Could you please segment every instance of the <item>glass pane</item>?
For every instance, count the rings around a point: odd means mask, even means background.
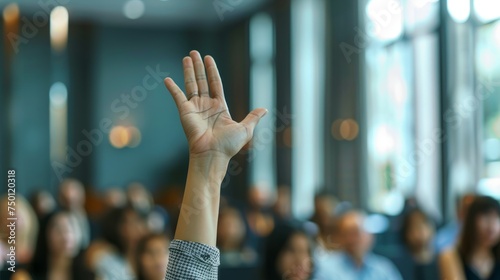
[[[398,214],[403,206],[405,194],[411,192],[415,184],[415,166],[408,157],[414,149],[414,134],[412,130],[413,114],[411,105],[413,97],[410,84],[411,72],[410,46],[406,43],[402,42],[387,48],[372,48],[367,51],[367,114],[368,136],[368,154],[369,162],[368,166],[369,198],[368,203],[371,209],[389,214]]]
[[[482,147],[484,161],[483,178],[479,185],[479,191],[485,193],[499,197],[500,183],[500,54],[498,51],[500,48],[500,20],[494,23],[480,27],[477,34],[476,56],[477,84],[478,95],[483,99],[483,113],[482,120],[483,124]]]

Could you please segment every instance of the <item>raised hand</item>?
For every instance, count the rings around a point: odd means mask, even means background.
[[[204,156],[208,154],[221,154],[231,158],[252,138],[254,129],[260,119],[266,114],[267,110],[262,108],[256,109],[249,113],[244,120],[238,123],[231,118],[225,99],[221,79],[214,59],[210,56],[206,56],[203,63],[201,56],[197,51],[191,51],[189,56],[185,57],[183,61],[186,95],[171,78],[165,79],[165,84],[175,101],[178,109],[183,128],[189,144],[190,156]]]

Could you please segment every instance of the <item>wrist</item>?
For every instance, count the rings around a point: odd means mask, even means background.
[[[190,171],[198,173],[198,175],[203,177],[209,183],[213,183],[220,184],[222,181],[226,173],[230,159],[230,157],[220,152],[207,152],[202,154],[190,154],[189,167]]]

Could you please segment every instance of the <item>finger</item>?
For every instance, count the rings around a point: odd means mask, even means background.
[[[253,136],[253,132],[256,126],[262,117],[268,112],[267,109],[261,108],[257,108],[259,109],[255,109],[249,113],[241,123],[242,124],[244,125],[247,131],[247,135],[250,140]]]
[[[207,55],[204,60],[208,78],[208,82],[210,91],[212,95],[213,98],[218,97],[225,101],[224,96],[223,87],[219,72],[216,65],[215,61],[212,56]]]
[[[197,95],[198,95],[198,89],[196,81],[194,67],[192,59],[188,56],[183,59],[184,76],[184,80],[185,84],[187,98],[188,100]]]
[[[190,56],[193,62],[194,66],[195,75],[197,83],[198,90],[200,95],[200,97],[209,97],[209,88],[207,83],[207,79],[204,66],[202,61],[201,56],[198,51],[190,51]]]
[[[183,92],[171,78],[166,78],[164,81],[165,84],[167,88],[171,94],[178,108],[182,105],[181,104],[187,101],[187,99]]]

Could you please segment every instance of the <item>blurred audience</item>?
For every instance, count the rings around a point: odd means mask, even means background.
[[[273,229],[271,234],[267,237],[265,244],[265,250],[263,256],[263,276],[258,279],[271,280],[291,279],[298,280],[304,280],[313,279],[313,260],[312,255],[313,247],[312,242],[307,234],[302,228],[288,224],[283,224]]]
[[[470,205],[465,218],[457,247],[446,251],[440,256],[441,275],[441,279],[467,280],[493,280],[500,279],[500,205],[497,200],[490,197],[482,196],[475,198]]]
[[[48,191],[42,190],[34,193],[31,198],[31,204],[38,218],[41,219],[47,215],[48,214],[54,211],[57,205],[55,200],[53,196]]]
[[[136,276],[136,265],[137,247],[139,242],[147,233],[147,227],[143,216],[134,208],[128,207],[117,208],[113,209],[106,214],[102,222],[102,240],[95,241],[90,247],[87,254],[87,261],[89,265],[96,273],[99,278],[103,280],[126,279],[134,279]]]
[[[67,210],[75,219],[77,223],[77,234],[80,236],[77,238],[80,248],[86,248],[89,244],[91,240],[91,232],[90,223],[85,210],[85,190],[83,184],[78,180],[69,178],[62,181],[60,185],[59,192],[59,203],[62,209]]]
[[[38,237],[34,256],[31,268],[32,279],[37,280],[89,280],[94,279],[93,274],[86,267],[82,256],[77,234],[77,224],[74,217],[70,212],[58,210],[43,218],[40,225],[40,231]]]
[[[439,273],[437,257],[433,244],[435,229],[433,221],[421,210],[416,208],[407,211],[404,217],[400,232],[402,241],[404,246],[400,255],[393,260],[405,280],[418,280],[422,279],[429,280],[435,280],[439,279]]]
[[[365,215],[360,212],[351,210],[340,217],[338,226],[341,251],[322,255],[318,262],[318,279],[364,280],[398,280],[402,278],[395,266],[387,259],[381,256],[373,254],[371,251],[373,240],[373,236],[365,230],[364,224],[365,222]]]
[[[459,197],[456,201],[456,215],[455,219],[451,221],[440,229],[437,233],[435,241],[437,251],[442,252],[455,246],[457,241],[467,212],[469,207],[475,198],[475,194],[468,193]]]
[[[167,264],[168,266],[169,247],[170,241],[165,234],[149,234],[140,240],[137,246],[137,259],[136,263],[137,275],[137,280],[161,280],[165,279]]]
[[[375,242],[364,213],[353,210],[349,202],[338,203],[334,196],[324,193],[318,194],[314,201],[314,214],[304,224],[293,218],[291,212],[291,191],[289,186],[278,186],[274,205],[272,196],[261,188],[254,186],[249,188],[247,206],[237,207],[238,202],[222,197],[217,234],[217,245],[221,255],[219,273],[219,280],[275,280],[280,279],[313,280],[427,280],[442,279],[465,280],[500,280],[500,205],[495,199],[467,194],[459,198],[457,205],[457,218],[443,227],[435,235],[435,225],[431,218],[419,208],[416,199],[409,200],[401,216],[401,224],[393,223],[390,232],[381,233],[384,240],[379,240],[377,250],[393,260],[372,253]],[[17,225],[16,236],[16,272],[4,279],[19,280],[96,280],[157,280],[164,279],[168,261],[170,239],[166,236],[172,236],[171,225],[175,225],[182,190],[177,188],[164,192],[169,196],[158,199],[169,211],[154,202],[152,194],[141,183],[132,183],[127,188],[115,187],[109,189],[91,205],[99,206],[92,216],[101,218],[101,226],[98,238],[90,243],[90,223],[85,210],[85,190],[79,180],[67,179],[61,183],[58,196],[59,210],[50,192],[40,191],[32,195],[31,205],[20,195],[16,196]],[[0,227],[0,269],[5,271],[9,230]],[[0,218],[5,220],[9,217],[7,196],[0,199]],[[393,237],[399,233],[401,242]],[[390,250],[383,250],[384,246],[392,246]]]

